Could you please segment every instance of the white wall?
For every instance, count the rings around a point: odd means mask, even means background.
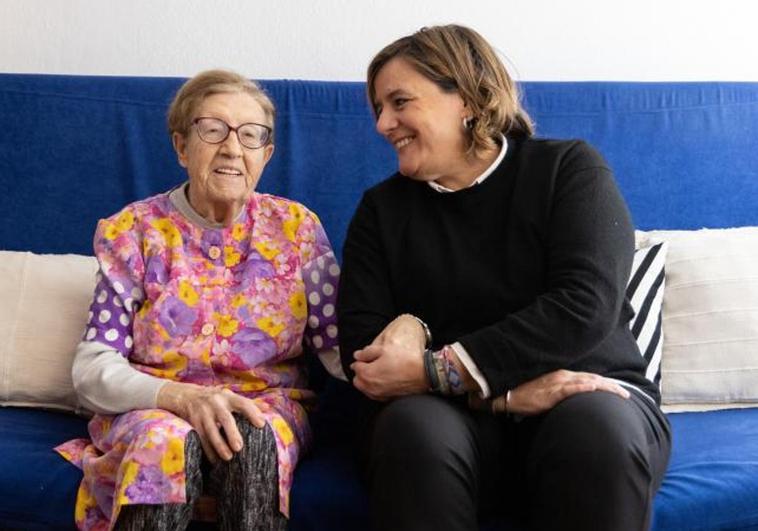
[[[514,76],[526,80],[713,80],[758,81],[758,2],[751,0],[489,0],[300,0],[0,0],[0,72],[14,72],[188,76],[209,67],[228,67],[254,78],[289,78],[343,80],[362,80],[367,62],[383,45],[424,25],[457,22],[473,26],[509,58]]]

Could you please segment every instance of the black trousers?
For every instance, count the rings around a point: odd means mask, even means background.
[[[671,438],[669,423],[658,407],[645,397],[633,391],[629,400],[604,392],[584,393],[567,398],[546,414],[519,419],[472,411],[459,401],[431,395],[410,396],[390,402],[377,413],[368,431],[363,462],[369,487],[371,518],[376,530],[411,531],[478,530],[480,518],[493,514],[504,515],[530,530],[637,531],[649,529],[653,497],[662,480],[670,456]]]

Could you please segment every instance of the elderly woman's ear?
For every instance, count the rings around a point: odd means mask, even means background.
[[[187,145],[187,141],[186,137],[182,134],[178,132],[173,132],[171,136],[173,146],[178,158],[178,162],[181,167],[186,168],[187,166],[187,157],[186,153]]]

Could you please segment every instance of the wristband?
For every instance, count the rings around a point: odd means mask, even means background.
[[[433,351],[428,347],[423,354],[423,360],[425,372],[429,383],[430,390],[433,392],[438,392],[440,388],[440,384],[433,358]]]

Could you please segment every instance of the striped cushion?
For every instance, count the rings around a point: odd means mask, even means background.
[[[635,251],[634,259],[630,279],[627,288],[627,294],[635,313],[629,324],[631,330],[637,342],[639,348],[647,363],[646,377],[657,385],[660,385],[660,370],[663,339],[662,334],[662,319],[661,314],[665,280],[664,266],[667,250],[667,245],[665,241],[651,246],[640,248]]]

